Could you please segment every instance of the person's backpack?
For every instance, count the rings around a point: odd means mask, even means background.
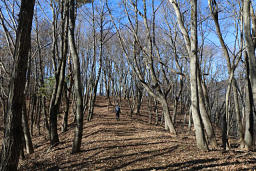
[[[118,106],[117,105],[115,109],[117,114],[118,113],[120,112],[120,107]]]

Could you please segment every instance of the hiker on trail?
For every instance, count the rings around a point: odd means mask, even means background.
[[[120,112],[120,108],[118,104],[117,104],[115,108],[116,116],[116,120],[119,120]]]

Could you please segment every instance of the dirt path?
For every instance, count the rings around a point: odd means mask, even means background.
[[[162,127],[148,124],[145,122],[130,118],[125,110],[125,105],[120,109],[122,110],[120,121],[116,121],[114,112],[108,110],[105,98],[98,99],[94,117],[91,122],[84,121],[84,129],[81,152],[74,155],[69,154],[72,146],[73,128],[72,124],[66,133],[59,132],[61,144],[49,151],[49,144],[43,136],[34,137],[33,141],[35,146],[35,154],[28,156],[26,160],[20,162],[20,166],[21,170],[46,170],[46,168],[57,167],[63,170],[176,170],[221,169],[238,169],[252,168],[255,163],[254,154],[238,153],[234,152],[224,153],[220,151],[201,152],[196,149],[194,142],[194,137],[188,132],[176,137],[171,136],[168,132],[164,131]]]

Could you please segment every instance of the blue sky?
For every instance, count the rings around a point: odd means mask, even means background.
[[[230,47],[231,49],[234,47],[232,47],[234,43],[234,31],[232,23],[232,21],[228,18],[224,20],[221,20],[221,26],[223,33],[224,38],[226,42]],[[43,9],[44,9],[44,12],[42,12],[40,6],[37,5],[36,8],[37,6],[38,17],[42,19],[46,17],[46,16],[50,19],[51,19],[52,13],[48,3],[49,3],[49,0],[39,0],[40,4],[41,4]],[[216,45],[218,47],[220,47],[219,41],[216,34],[215,33],[215,28],[213,24],[212,23],[208,26],[207,31],[207,39],[208,43],[212,43]],[[118,4],[116,0],[108,0],[110,4],[112,4],[112,8],[115,9],[115,15],[119,16],[124,15],[124,12],[122,10],[118,9]],[[204,12],[202,12],[206,14],[209,9],[208,8],[207,0],[201,0],[197,3],[200,5]],[[87,4],[82,7],[82,8],[86,9],[90,9],[91,8],[91,4]],[[155,0],[156,7],[158,6],[161,1],[162,0]],[[1,0],[0,5],[2,7],[4,14],[6,14],[5,9],[3,6],[2,2]],[[148,14],[150,14],[151,9],[151,5],[148,6],[149,11]],[[218,55],[221,56],[222,54],[221,48]],[[96,3],[100,3],[101,0],[97,0]],[[139,0],[140,3],[143,3],[141,2],[143,1]],[[142,6],[143,5],[140,5],[140,9]],[[113,7],[114,4],[115,7]]]

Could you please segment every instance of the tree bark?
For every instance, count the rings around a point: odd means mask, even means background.
[[[32,142],[31,137],[29,130],[28,120],[26,106],[26,102],[24,98],[24,102],[22,112],[22,122],[23,130],[25,141],[26,149],[28,154],[32,154],[34,151]]]
[[[97,89],[98,85],[102,70],[102,65],[103,49],[104,39],[103,35],[104,29],[104,14],[102,9],[100,17],[100,43],[99,62],[99,66],[95,80],[93,78],[92,81],[95,81],[93,85],[90,86],[92,86],[91,90],[91,94],[89,106],[88,113],[88,121],[90,121],[94,112],[94,107],[96,99],[97,91]],[[95,70],[96,56],[96,37],[95,33],[96,33],[95,23],[94,6],[94,2],[92,2],[93,14],[93,26],[94,44],[94,53],[93,57],[94,55],[93,60],[94,60],[92,68],[92,73],[93,75]]]
[[[74,87],[76,98],[76,107],[77,105],[76,112],[76,126],[74,134],[74,138],[72,148],[72,153],[76,153],[80,151],[82,137],[83,129],[83,107],[82,88],[80,72],[80,63],[75,44],[74,32],[75,30],[75,3],[73,0],[69,0],[69,29],[68,33],[69,45],[73,62],[74,82]]]
[[[195,131],[196,137],[197,147],[202,150],[208,150],[208,146],[206,142],[202,121],[199,109],[198,89],[197,82],[197,62],[198,58],[197,54],[198,49],[197,30],[197,0],[192,0],[190,1],[191,7],[191,36],[190,38],[187,30],[186,30],[177,1],[175,0],[169,0],[171,3],[175,11],[180,29],[184,38],[186,46],[186,48],[190,58],[190,73],[191,95],[191,103],[192,115]]]
[[[173,111],[174,109],[172,120],[175,125],[176,121],[177,111],[178,103],[178,99],[179,99],[176,95],[174,101],[174,105],[173,109],[174,107]]]
[[[137,103],[136,108],[136,114],[138,114],[139,116],[141,107],[142,101],[143,91],[143,87],[141,86],[139,82],[137,82],[135,83],[136,91],[136,105]]]
[[[57,72],[55,76],[55,87],[54,91],[52,95],[50,106],[50,142],[51,146],[56,146],[59,142],[58,134],[57,129],[57,116],[59,112],[59,108],[61,103],[61,99],[63,91],[65,74],[66,63],[68,48],[68,37],[67,39],[68,31],[68,22],[67,18],[68,12],[67,2],[63,1],[61,5],[62,9],[62,18],[61,25],[62,29],[61,42],[61,58]],[[53,52],[54,57],[55,56],[55,52]],[[55,46],[54,43],[53,46]]]
[[[170,132],[175,132],[176,135],[176,132],[174,126],[171,121],[170,114],[168,106],[166,99],[161,99],[161,101],[160,101],[162,105],[163,109],[164,118],[165,122],[165,129],[170,130]]]
[[[28,53],[31,46],[31,30],[34,10],[35,0],[22,0],[21,3],[19,16],[18,27],[16,35],[16,40],[14,54],[15,63],[14,64],[14,68],[10,82],[10,90],[8,100],[8,109],[6,117],[5,125],[5,129],[3,141],[2,145],[0,170],[5,171],[13,170],[17,170],[18,163],[21,150],[22,146],[22,135],[23,137],[22,128],[22,109],[24,98],[24,91],[26,79],[26,75],[28,58]]]
[[[189,52],[190,60],[190,71],[191,97],[192,111],[192,115],[194,123],[197,144],[198,148],[204,150],[208,150],[208,147],[206,142],[203,128],[203,124],[201,118],[199,108],[198,90],[197,79],[197,72],[199,72],[197,68],[198,59],[197,52],[198,48],[197,31],[197,0],[192,0],[190,1],[191,5],[191,51]]]
[[[253,42],[253,38],[251,32],[251,22],[250,11],[250,7],[252,4],[251,0],[244,0],[243,10],[244,24],[244,30],[246,46],[246,50],[248,55],[249,67],[249,75],[251,83],[252,88],[253,98],[254,104],[256,101],[256,62],[255,51],[255,47]]]
[[[253,95],[250,76],[250,70],[248,57],[247,54],[245,58],[246,62],[246,67],[247,75],[246,80],[247,78],[246,94],[246,101],[245,118],[245,129],[244,138],[245,148],[246,150],[250,150],[253,148],[254,142],[254,127],[253,122],[254,124],[253,113]]]
[[[62,132],[66,132],[67,131],[68,123],[68,116],[70,104],[70,99],[69,101],[70,97],[70,93],[71,94],[68,89],[67,84],[65,81],[64,86],[64,91],[65,91],[64,93],[66,105],[65,107],[65,111],[62,124]]]
[[[250,12],[251,0],[244,0],[243,3],[243,11],[244,29],[246,48],[247,56],[246,54],[247,66],[247,75],[248,89],[247,94],[248,96],[246,108],[247,108],[246,115],[245,135],[244,139],[245,141],[245,145],[247,149],[251,149],[253,145],[254,138],[253,121],[253,112],[254,104],[256,101],[256,67],[255,48],[252,37],[251,32],[251,23]]]
[[[199,65],[198,64],[197,80],[198,86],[199,106],[202,119],[203,125],[204,123],[204,128],[205,128],[208,139],[208,144],[213,146],[215,148],[217,147],[217,143],[214,132],[211,121],[210,120],[209,115],[206,108],[205,103],[205,97],[203,92],[202,83]]]
[[[240,113],[239,107],[238,94],[237,89],[234,82],[236,80],[233,80],[232,85],[234,95],[233,99],[234,97],[235,111],[237,123],[237,132],[239,140],[240,146],[241,147],[245,146],[244,145],[244,141],[243,136],[244,138],[244,132],[241,118]]]
[[[243,143],[244,142],[240,140],[244,137],[242,137],[241,128],[242,123],[241,121],[239,109],[239,104],[237,103],[238,97],[237,90],[235,86],[235,78],[233,77],[234,71],[237,66],[239,59],[236,64],[234,62],[233,66],[231,65],[230,56],[228,50],[228,48],[224,41],[221,31],[218,19],[218,4],[214,3],[213,2],[212,0],[208,0],[208,4],[210,9],[211,15],[214,21],[217,34],[223,51],[225,58],[226,58],[228,71],[229,76],[230,78],[232,74],[232,80],[229,81],[233,83],[232,84],[233,91],[235,106],[235,112],[238,125],[238,132],[240,144],[241,146]],[[226,114],[227,112],[229,110],[228,107],[228,103],[226,103]],[[225,119],[229,119],[229,115],[227,115]],[[226,99],[226,102],[230,101],[228,100],[230,99]],[[229,126],[230,125],[227,125],[227,131]],[[224,122],[228,124],[230,123]],[[229,92],[228,93],[229,95]]]

